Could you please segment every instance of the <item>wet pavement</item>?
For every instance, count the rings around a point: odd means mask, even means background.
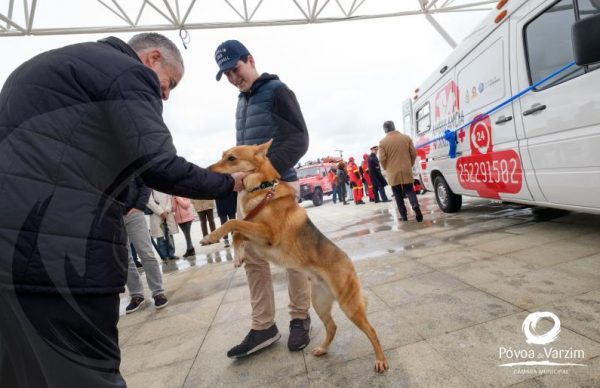
[[[390,370],[381,376],[373,372],[373,349],[364,335],[335,306],[333,315],[339,329],[327,356],[316,358],[309,351],[323,339],[324,329],[315,312],[311,311],[313,325],[310,345],[301,352],[290,353],[287,348],[289,317],[287,310],[289,300],[284,270],[272,267],[277,308],[276,321],[283,338],[274,345],[249,358],[235,361],[226,357],[227,350],[241,341],[249,330],[251,313],[245,270],[232,267],[233,250],[220,244],[201,248],[199,223],[193,222],[192,232],[198,256],[162,265],[169,306],[158,312],[149,302],[143,310],[121,317],[119,324],[122,359],[121,370],[130,387],[214,387],[219,386],[268,387],[373,387],[599,387],[600,379],[600,216],[464,198],[463,210],[448,215],[439,211],[431,192],[419,197],[426,220],[417,224],[411,214],[408,222],[398,221],[395,202],[354,206],[333,205],[329,199],[319,208],[303,202],[314,224],[352,257],[369,303],[369,320],[375,328],[390,363]],[[523,326],[531,312],[550,312],[560,321],[558,337],[542,346],[525,341],[543,337],[558,322],[551,317]],[[185,252],[185,243],[181,233],[176,236],[177,254]],[[124,293],[121,299],[122,314],[129,298]]]

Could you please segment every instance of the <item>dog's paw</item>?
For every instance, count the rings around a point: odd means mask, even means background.
[[[382,360],[376,360],[375,364],[374,369],[377,373],[382,373],[389,369],[389,365],[386,359],[385,358]]]
[[[208,245],[213,244],[218,242],[220,240],[213,234],[215,233],[211,233],[206,236],[200,241],[201,245]]]
[[[322,347],[317,347],[312,350],[312,354],[315,356],[322,356],[326,354],[327,354],[328,350]]]

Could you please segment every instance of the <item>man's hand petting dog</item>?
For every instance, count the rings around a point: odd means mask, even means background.
[[[233,190],[237,192],[244,190],[244,186],[243,179],[251,173],[247,172],[233,172],[235,173],[231,173],[231,175],[234,179],[234,181],[235,181]]]

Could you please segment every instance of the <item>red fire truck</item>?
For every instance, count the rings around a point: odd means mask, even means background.
[[[328,178],[327,174],[331,167],[337,164],[335,158],[328,157],[314,162],[309,162],[302,166],[296,168],[300,186],[300,197],[299,202],[306,200],[312,200],[314,206],[320,206],[323,202],[323,195],[333,195],[332,186]]]

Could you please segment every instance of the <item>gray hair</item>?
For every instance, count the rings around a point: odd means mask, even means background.
[[[183,59],[179,50],[173,42],[163,35],[151,32],[152,33],[141,33],[134,36],[129,40],[128,44],[132,49],[138,53],[141,53],[153,49],[159,49],[167,62],[171,63],[176,62],[181,66],[182,70],[184,69]]]
[[[391,121],[385,121],[383,124],[383,128],[385,133],[395,130],[395,126],[393,121],[389,120]]]

